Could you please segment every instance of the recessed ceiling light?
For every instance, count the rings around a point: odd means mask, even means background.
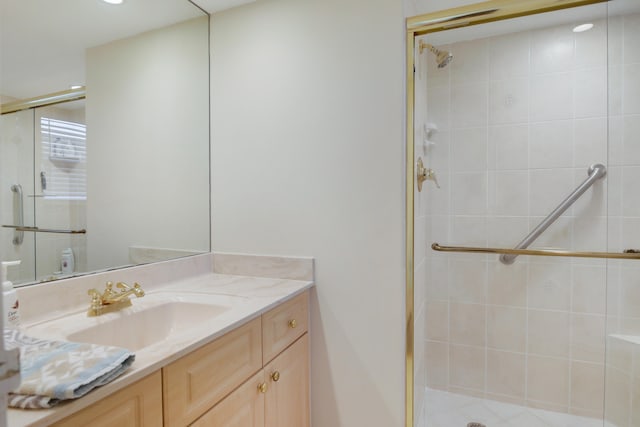
[[[71,89],[73,90],[80,89],[84,86],[81,85],[71,85],[70,88]]]
[[[586,31],[592,29],[594,26],[594,24],[590,23],[586,23],[577,26],[573,28],[573,32],[577,33]]]
[[[123,3],[123,0],[102,0],[105,2],[111,4],[119,4]]]

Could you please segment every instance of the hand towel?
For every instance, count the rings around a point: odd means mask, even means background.
[[[50,408],[63,401],[80,397],[97,387],[108,383],[123,373],[134,361],[135,355],[126,349],[93,344],[46,340],[30,337],[15,329],[5,329],[4,334],[5,343],[8,348],[20,348],[20,367],[21,385],[8,395],[9,407],[28,409]]]

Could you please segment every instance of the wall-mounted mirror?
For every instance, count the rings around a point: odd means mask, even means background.
[[[9,277],[19,285],[201,253],[210,251],[209,128],[209,55],[208,16],[188,0],[126,0],[117,6],[100,0],[0,0],[0,100],[4,112],[0,118],[0,250],[6,260],[20,259],[22,263]],[[42,106],[26,108],[23,101],[70,89],[74,84],[82,87],[73,91],[72,102],[41,101]]]

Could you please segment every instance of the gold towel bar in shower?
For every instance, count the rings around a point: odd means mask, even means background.
[[[632,249],[625,250],[623,253],[613,252],[579,252],[562,250],[548,249],[518,249],[482,247],[443,246],[438,243],[433,243],[431,246],[433,250],[443,252],[483,253],[498,254],[528,255],[539,256],[568,257],[596,258],[615,259],[640,259],[640,252]]]
[[[86,234],[86,229],[71,230],[63,229],[47,229],[31,226],[2,225],[2,227],[15,229],[17,231],[30,232],[47,233],[70,234]]]

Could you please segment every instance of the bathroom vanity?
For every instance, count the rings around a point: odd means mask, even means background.
[[[136,353],[136,360],[128,372],[114,381],[74,401],[46,410],[8,410],[9,426],[168,426],[225,426],[304,427],[309,425],[309,289],[313,286],[312,275],[283,273],[281,264],[276,275],[295,278],[254,277],[212,272],[218,270],[237,272],[236,257],[231,264],[206,267],[208,254],[154,265],[152,276],[161,277],[163,265],[202,264],[194,270],[204,270],[198,274],[147,288],[147,296],[133,300],[133,305],[119,312],[88,318],[84,307],[81,311],[59,307],[60,311],[25,324],[25,332],[42,338],[61,339],[80,336],[98,344],[107,344],[103,340],[125,343]],[[23,300],[37,304],[35,287],[24,288]],[[125,336],[121,338],[108,333],[113,324]],[[83,293],[88,308],[87,291],[80,291],[76,282],[73,293]],[[158,311],[161,317],[144,317]],[[149,319],[159,327],[149,328]],[[105,274],[122,275],[125,270]],[[269,274],[264,270],[248,274]],[[211,308],[198,313],[200,306]],[[134,267],[141,271],[151,266]],[[64,281],[53,286],[64,286]]]

